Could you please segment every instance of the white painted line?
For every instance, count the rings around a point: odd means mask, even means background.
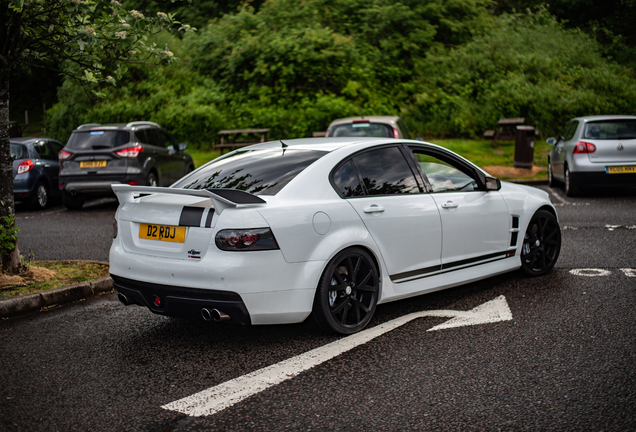
[[[469,311],[457,311],[447,310],[425,311],[409,314],[344,338],[275,364],[234,379],[187,397],[162,406],[163,409],[175,411],[196,417],[212,415],[270,387],[274,386],[356,347],[370,341],[415,319],[428,316],[439,317],[454,317],[449,321],[428,330],[431,331],[455,327],[511,320],[512,315],[504,296],[500,296],[495,299],[485,303]]]
[[[620,268],[620,269],[624,274],[625,276],[630,277],[636,277],[636,269],[626,268]]]
[[[563,204],[571,204],[571,203],[567,201],[562,197],[551,189],[549,189],[549,193],[553,196]]]
[[[591,268],[587,269],[574,269],[570,270],[570,273],[577,276],[594,277],[605,276],[609,276],[611,273],[611,271],[603,269]]]
[[[610,231],[614,231],[616,229],[620,227],[620,225],[610,225],[606,224],[605,227],[606,228]]]

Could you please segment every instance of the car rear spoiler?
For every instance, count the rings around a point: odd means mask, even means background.
[[[266,204],[266,201],[250,193],[235,189],[189,189],[165,187],[135,186],[124,184],[113,184],[112,188],[121,204],[132,202],[141,195],[164,194],[194,196],[210,199],[217,213],[221,213],[225,208]]]

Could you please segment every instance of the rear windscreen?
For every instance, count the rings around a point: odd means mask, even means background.
[[[189,189],[207,189],[226,188],[237,189],[257,195],[274,195],[278,192],[297,175],[312,163],[327,153],[326,151],[282,149],[257,150],[241,152],[215,161],[174,184],[173,187]]]
[[[93,130],[91,131],[74,131],[65,146],[72,149],[87,150],[98,150],[118,147],[130,142],[130,135],[128,131],[114,130],[97,131]]]
[[[367,137],[392,138],[394,137],[392,127],[388,125],[379,123],[361,122],[360,123],[344,124],[335,126],[329,136],[334,137]]]
[[[586,123],[583,138],[602,140],[629,139],[636,139],[636,120],[613,120],[609,121],[590,122]]]
[[[10,153],[11,157],[15,160],[25,159],[29,158],[28,153],[26,146],[19,144],[10,143]]]

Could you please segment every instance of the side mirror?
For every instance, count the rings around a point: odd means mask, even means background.
[[[187,144],[185,143],[179,143],[178,146],[179,151],[183,151],[187,148]]]
[[[491,177],[486,177],[486,188],[487,192],[492,190],[497,191],[501,189],[501,182],[499,179]]]
[[[549,146],[553,146],[555,145],[557,141],[556,138],[552,137],[549,137],[546,141],[546,142]]]
[[[416,137],[415,139],[416,141],[420,141],[422,142],[425,140],[421,137]]]

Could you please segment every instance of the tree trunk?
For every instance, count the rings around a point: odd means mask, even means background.
[[[15,213],[13,189],[13,161],[10,154],[9,119],[9,78],[10,66],[7,60],[4,56],[0,55],[0,217],[9,216]],[[2,253],[2,270],[10,274],[16,274],[20,272],[22,267],[20,261],[19,250],[16,243],[15,248],[7,254]],[[0,223],[4,223],[4,219],[0,219]],[[15,224],[15,220],[11,227],[4,228],[12,228]]]

